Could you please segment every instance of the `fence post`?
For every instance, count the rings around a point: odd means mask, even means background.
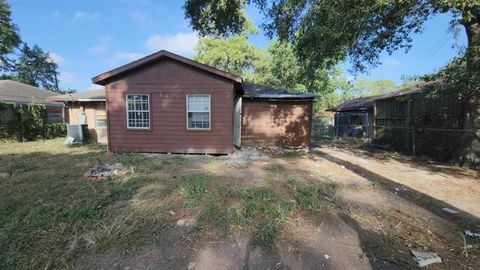
[[[412,128],[412,153],[415,158],[416,152],[415,136],[415,129],[413,125]]]

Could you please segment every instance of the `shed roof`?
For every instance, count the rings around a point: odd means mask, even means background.
[[[332,111],[337,112],[358,110],[363,111],[373,109],[375,101],[389,99],[398,97],[403,96],[417,94],[422,92],[434,86],[441,85],[442,81],[438,80],[428,82],[419,84],[399,90],[394,92],[390,92],[380,95],[369,96],[357,98],[343,103],[335,107],[327,109],[327,111]]]
[[[96,76],[92,78],[92,82],[96,84],[102,85],[106,85],[111,78],[118,76],[125,73],[139,68],[145,65],[153,62],[163,58],[169,58],[194,67],[230,80],[234,81],[237,88],[239,90],[243,93],[242,84],[242,78],[227,72],[219,70],[215,68],[209,66],[181,56],[170,52],[165,50],[162,50],[132,62],[109,71]]]
[[[102,88],[101,89],[97,89],[83,92],[67,94],[63,95],[58,95],[47,98],[52,101],[62,101],[64,102],[73,101],[92,102],[105,101],[105,90],[106,89]]]
[[[42,104],[50,106],[63,106],[63,103],[53,102],[46,98],[53,96],[58,95],[58,93],[53,92],[22,83],[16,81],[8,80],[0,80],[0,101],[9,102],[19,104],[27,104],[31,103],[38,104]]]
[[[260,99],[271,99],[294,100],[314,100],[315,96],[310,93],[292,93],[285,89],[276,88],[269,86],[245,82],[244,81],[243,86],[245,93],[243,97],[247,98]]]

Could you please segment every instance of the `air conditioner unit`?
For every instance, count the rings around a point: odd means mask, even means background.
[[[88,126],[85,124],[68,124],[67,127],[67,136],[70,137],[74,138],[76,141],[80,142],[84,142],[88,140]]]

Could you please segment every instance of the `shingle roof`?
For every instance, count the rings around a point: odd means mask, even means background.
[[[101,89],[97,89],[83,92],[68,94],[62,95],[58,95],[50,97],[47,99],[54,101],[105,101],[105,89],[103,88]]]
[[[332,111],[337,112],[355,110],[364,110],[373,109],[375,101],[382,100],[420,93],[434,86],[441,85],[442,82],[440,80],[436,80],[420,84],[402,89],[398,91],[386,93],[381,95],[368,96],[364,97],[357,98],[350,101],[345,102],[333,108],[327,109],[327,111]]]
[[[327,109],[327,111],[332,111],[337,112],[355,110],[368,110],[373,108],[374,104],[375,101],[383,95],[376,95],[374,96],[370,96],[357,98],[343,103],[332,108]]]
[[[93,77],[92,80],[93,83],[101,85],[105,85],[111,78],[118,76],[127,72],[133,70],[137,69],[145,65],[153,62],[163,58],[169,58],[197,68],[217,75],[234,81],[236,87],[242,92],[241,85],[242,87],[242,78],[238,76],[232,74],[195,61],[170,52],[165,50],[162,50],[127,64]]]
[[[53,102],[46,98],[57,95],[58,93],[53,92],[42,89],[29,85],[15,81],[9,80],[0,80],[0,101],[9,102],[20,104],[34,103],[37,104],[43,104],[51,106],[63,106],[63,103]]]
[[[243,97],[247,98],[262,99],[282,99],[286,100],[299,99],[311,100],[316,99],[314,95],[310,93],[292,93],[285,89],[281,89],[259,84],[256,84],[245,82],[244,81],[243,86],[245,93]]]

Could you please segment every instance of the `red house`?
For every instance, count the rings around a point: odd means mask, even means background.
[[[310,141],[311,111],[314,96],[310,94],[294,94],[283,91],[265,93],[256,89],[254,85],[243,84],[242,78],[216,69],[166,51],[160,51],[92,78],[93,83],[105,86],[105,92],[107,108],[108,146],[110,151],[127,151],[173,153],[199,153],[222,154],[232,153],[235,145],[241,147],[242,135],[242,97],[248,92],[248,102],[259,102],[268,106],[255,107],[255,117],[249,117],[249,130],[255,129],[255,118],[262,127],[262,131],[246,140],[265,146],[277,145],[291,147],[308,147]],[[265,125],[270,126],[276,132],[263,132]],[[280,111],[276,108],[283,102]],[[243,119],[254,115],[243,115]]]

